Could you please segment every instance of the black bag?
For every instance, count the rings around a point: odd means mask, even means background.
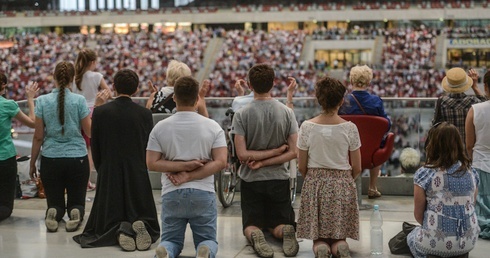
[[[402,229],[402,231],[400,232],[392,238],[390,239],[388,245],[391,253],[394,254],[411,254],[407,241],[407,235],[417,226],[407,222],[403,222]]]

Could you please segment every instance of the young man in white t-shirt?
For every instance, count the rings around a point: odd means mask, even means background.
[[[218,248],[216,237],[217,221],[217,210],[213,175],[224,168],[227,162],[227,146],[224,132],[218,123],[197,113],[196,108],[198,100],[199,85],[197,81],[188,75],[177,80],[174,86],[174,96],[177,112],[169,118],[161,121],[155,126],[150,134],[147,149],[147,165],[149,170],[162,172],[161,182],[162,180],[161,241],[156,250],[156,258],[169,258],[178,257],[183,248],[186,226],[188,222],[193,230],[194,242],[197,248],[197,257],[215,258]]]

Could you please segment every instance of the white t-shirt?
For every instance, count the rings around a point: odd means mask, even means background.
[[[486,101],[481,103],[473,105],[474,113],[474,117],[473,121],[475,128],[475,133],[476,139],[475,144],[473,148],[473,159],[472,166],[479,169],[484,171],[490,173],[490,113],[490,101]]]
[[[357,127],[351,122],[347,122],[334,125],[327,125],[314,123],[306,120],[301,126],[299,132],[297,147],[302,150],[308,151],[308,168],[323,168],[339,170],[350,170],[351,168],[349,161],[349,151],[353,151],[361,147],[361,144]]]
[[[87,103],[87,106],[90,108],[94,106],[96,97],[103,76],[101,73],[90,71],[88,71],[84,73],[81,84],[81,91],[79,90],[78,89],[75,82],[73,82],[72,87],[72,92],[75,93],[79,94],[84,96]]]
[[[147,149],[148,150],[162,153],[165,160],[175,161],[204,160],[212,160],[212,149],[227,146],[224,132],[218,123],[195,112],[186,112],[180,111],[168,118],[159,122],[153,129],[150,134]],[[164,173],[161,177],[162,187],[162,195],[178,189],[191,188],[205,191],[214,192],[214,176],[212,175],[206,178],[185,183],[179,186],[173,185]]]
[[[254,100],[254,93],[253,90],[250,94],[243,96],[239,96],[235,97],[232,103],[232,110],[235,112],[239,111],[238,110],[244,106],[248,105],[250,102]]]

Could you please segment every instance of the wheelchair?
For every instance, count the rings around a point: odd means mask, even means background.
[[[233,203],[236,189],[239,187],[240,179],[239,175],[241,166],[240,160],[238,158],[234,144],[234,134],[231,133],[231,126],[228,126],[226,133],[226,138],[228,149],[228,153],[227,164],[225,168],[219,172],[215,174],[215,186],[218,198],[224,208],[230,207]],[[294,159],[289,162],[290,180],[290,196],[291,204],[293,204],[296,198],[297,180],[297,166],[296,159]],[[234,112],[231,108],[226,111],[226,116],[230,118],[230,121],[233,121]]]

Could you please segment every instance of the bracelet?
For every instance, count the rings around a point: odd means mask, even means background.
[[[286,104],[290,104],[293,105],[294,104],[293,101],[286,101]]]

